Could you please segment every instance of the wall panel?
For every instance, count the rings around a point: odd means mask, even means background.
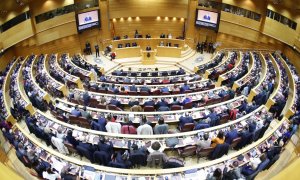
[[[165,34],[171,33],[173,37],[174,38],[178,36],[182,36],[182,35],[184,28],[184,21],[183,21],[179,19],[173,20],[173,18],[169,18],[168,20],[165,20],[165,18],[160,18],[162,19],[158,20],[154,17],[141,17],[139,21],[134,18],[130,21],[126,19],[122,21],[118,20],[114,22],[113,23],[115,31],[115,34],[118,35],[122,36],[127,35],[130,37],[134,37],[135,30],[138,30],[138,33],[144,35],[144,36],[149,33],[152,37],[160,37],[158,36],[162,33],[166,33]]]
[[[36,40],[37,45],[43,44],[51,41],[55,40],[72,35],[77,34],[76,24],[77,23],[73,21],[56,27],[54,27],[36,34]]]
[[[34,17],[38,15],[55,9],[72,4],[74,4],[74,0],[34,0],[36,1],[32,1],[29,5],[33,18]]]
[[[266,18],[263,33],[274,38],[279,40],[289,45],[293,45],[297,36],[297,32],[294,30],[283,24],[282,24],[279,22],[269,18]]]
[[[64,14],[66,15],[57,16],[53,18],[48,20],[35,25],[36,31],[38,33],[45,30],[55,27],[59,26],[60,25],[72,22],[76,22],[75,15],[75,14],[73,11],[72,13]],[[65,29],[66,32],[69,29]]]
[[[13,51],[10,47],[10,50],[9,48],[1,58],[0,56],[0,71],[3,71],[11,60],[13,60],[11,59],[15,56]]]
[[[177,1],[171,0],[109,0],[109,8],[110,18],[133,17],[155,16],[170,17],[182,17],[186,18],[187,16],[188,4],[188,0],[175,0]]]
[[[0,40],[2,43],[4,49],[5,47],[5,49],[13,45],[30,37],[34,35],[32,28],[31,20],[29,19],[15,26],[4,32],[0,34]]]
[[[230,22],[224,21],[220,21],[219,30],[219,32],[224,33],[238,37],[246,39],[252,41],[257,42],[258,38],[259,38],[260,32],[256,30],[250,29],[247,27],[242,26],[240,25],[234,24]]]

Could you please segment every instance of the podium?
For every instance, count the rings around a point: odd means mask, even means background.
[[[156,52],[154,51],[146,51],[142,50],[142,59],[141,61],[143,65],[152,65],[156,63],[156,57],[155,59]]]

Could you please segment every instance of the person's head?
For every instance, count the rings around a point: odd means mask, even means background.
[[[173,97],[173,101],[177,101],[177,97]]]
[[[85,105],[83,108],[83,111],[86,111],[87,109]]]
[[[151,146],[152,149],[156,151],[158,151],[161,147],[160,143],[156,141],[157,142],[154,142]]]
[[[76,111],[77,110],[79,109],[77,104],[75,107]]]
[[[101,136],[99,141],[100,141],[103,145],[106,141],[105,137]]]
[[[265,154],[262,154],[260,157],[261,162],[264,162],[267,158]]]
[[[205,133],[203,136],[204,140],[207,141],[209,137],[208,133]]]
[[[138,145],[136,144],[132,144],[131,148],[134,150],[138,150]]]
[[[231,125],[230,128],[231,132],[232,131],[235,129],[234,125]]]
[[[162,117],[160,117],[158,121],[159,126],[160,125],[164,124],[164,118]]]
[[[61,126],[60,125],[57,129],[57,131],[60,135],[62,132],[63,131]]]
[[[18,149],[23,149],[23,145],[21,141],[19,144],[18,142]]]
[[[147,123],[147,119],[146,116],[143,116],[141,122],[141,124],[146,124]]]
[[[217,137],[221,139],[225,138],[224,137],[224,135],[223,131],[220,130],[218,133]]]
[[[222,170],[219,168],[215,169],[215,170],[213,174],[213,178],[214,177],[217,179],[221,179],[222,174]]]
[[[234,166],[232,167],[238,167],[239,166],[239,162],[238,161],[234,161],[232,165]]]
[[[68,130],[67,135],[68,136],[72,136],[72,132],[73,134],[72,130]]]

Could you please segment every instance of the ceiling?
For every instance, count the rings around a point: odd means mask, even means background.
[[[0,3],[0,14],[1,16],[1,11],[3,11],[6,13],[15,11],[16,12],[17,12],[25,8],[27,4],[35,0],[1,0]],[[274,2],[279,2],[280,6],[282,6],[285,8],[294,10],[296,9],[300,10],[300,0],[265,0],[269,2],[267,3],[274,4]],[[38,0],[41,1],[47,1],[45,0]],[[24,5],[19,5],[22,4]],[[4,14],[3,12],[2,14]]]

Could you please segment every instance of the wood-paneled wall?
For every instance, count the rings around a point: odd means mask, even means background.
[[[136,20],[136,18],[132,18],[132,20],[128,20],[128,18],[127,18],[123,20],[118,19],[115,21],[113,21],[113,23],[115,31],[115,35],[119,35],[122,36],[127,35],[130,37],[134,37],[135,30],[138,30],[138,33],[144,35],[144,36],[149,33],[152,37],[160,37],[158,36],[162,33],[168,34],[171,33],[173,37],[174,38],[180,36],[182,36],[184,29],[184,21],[179,18],[174,19],[172,18],[167,18],[169,19],[162,18],[158,19],[155,17],[142,17],[138,19],[140,20]]]
[[[265,1],[263,0],[222,0],[222,2],[228,4],[243,8],[251,11],[256,12],[260,14],[262,14],[265,10]]]
[[[33,17],[37,16],[38,15],[55,9],[72,4],[74,4],[74,0],[34,0],[36,1],[32,1],[29,5],[29,7]]]
[[[34,35],[30,19],[27,20],[15,26],[4,32],[0,34],[0,40],[2,43],[4,49],[5,47],[5,49],[11,46],[28,38],[29,38]]]
[[[0,57],[0,71],[4,70],[8,64],[12,59],[15,55],[14,54],[14,53],[12,49],[8,49],[3,56]]]
[[[287,44],[293,46],[297,36],[297,32],[294,30],[283,24],[279,23],[279,22],[269,18],[266,18],[263,33],[274,38],[279,40]]]
[[[217,49],[228,48],[245,48],[262,49],[281,50],[283,50],[285,45],[282,43],[278,41],[267,41],[267,40],[264,42],[259,41],[257,42],[252,41],[239,37],[223,33],[218,33],[216,41],[222,43],[220,47]]]
[[[23,56],[28,55],[32,53],[34,54],[38,54],[45,53],[43,54],[59,53],[63,53],[67,52],[71,55],[75,53],[81,52],[80,43],[80,41],[78,35],[74,35],[66,37],[56,40],[40,45],[34,45],[26,46],[24,45],[31,43],[29,42],[25,43],[25,44],[21,43],[13,47],[14,54],[19,56],[21,55]]]
[[[188,7],[188,0],[175,0],[177,1],[171,0],[109,0],[109,13],[111,20],[112,18],[131,17],[148,17],[158,16],[167,17],[181,17],[185,18],[187,17]]]

